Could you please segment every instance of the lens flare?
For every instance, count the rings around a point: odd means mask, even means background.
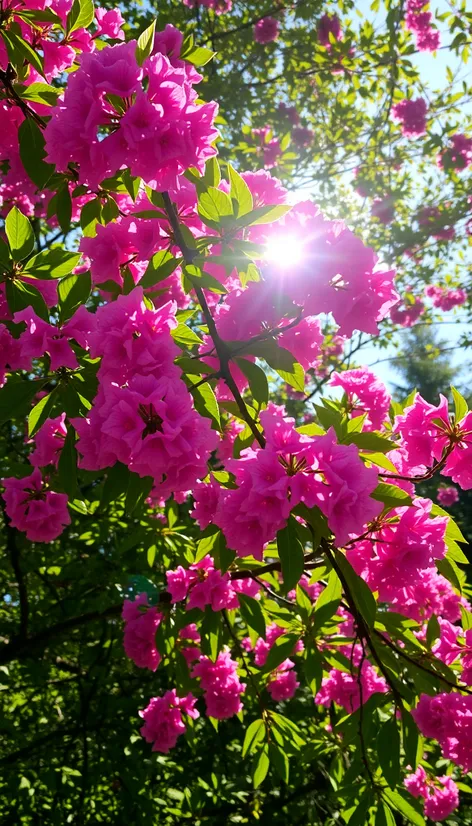
[[[270,262],[281,268],[300,262],[303,257],[303,245],[300,239],[294,236],[286,236],[282,235],[270,239],[266,246],[265,259]]]

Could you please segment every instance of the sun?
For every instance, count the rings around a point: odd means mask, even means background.
[[[303,245],[299,237],[288,235],[280,235],[269,240],[266,246],[265,259],[279,267],[283,268],[289,265],[299,263],[303,257]]]

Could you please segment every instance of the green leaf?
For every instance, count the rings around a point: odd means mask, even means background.
[[[462,586],[460,578],[460,572],[453,560],[445,558],[435,560],[437,570],[460,592],[462,592]]]
[[[380,483],[375,489],[371,495],[371,497],[377,501],[383,502],[388,507],[403,507],[412,503],[411,497],[403,490],[397,486],[384,483]]]
[[[7,243],[0,237],[0,273],[3,269],[6,272],[12,272],[12,261]]]
[[[403,750],[405,753],[405,765],[410,766],[414,772],[418,764],[418,759],[421,755],[418,754],[421,741],[419,734],[418,727],[409,711],[404,708],[402,710],[402,730]]]
[[[59,480],[64,490],[71,499],[79,496],[77,482],[77,451],[75,446],[76,438],[76,430],[69,424],[67,429],[67,433],[61,453],[59,458],[58,467]]]
[[[374,626],[376,615],[376,602],[372,592],[367,584],[354,570],[344,555],[340,551],[335,550],[336,561],[348,585],[349,591],[358,610],[369,627]]]
[[[244,758],[248,755],[252,754],[256,749],[259,743],[265,739],[265,725],[263,719],[259,719],[251,723],[246,732],[242,749],[242,757]]]
[[[468,407],[467,402],[458,390],[453,386],[451,386],[451,390],[453,398],[454,403],[455,417],[455,421],[458,422],[462,420],[466,416],[468,412]]]
[[[172,337],[176,344],[177,344],[184,349],[189,349],[198,344],[199,345],[203,343],[203,340],[190,328],[185,324],[179,323],[177,327],[171,331]]]
[[[265,342],[258,342],[250,347],[250,353],[266,360],[269,366],[273,368],[284,381],[299,392],[304,392],[304,385],[305,375],[303,369],[292,354],[287,350],[281,347],[274,340]]]
[[[233,208],[231,199],[229,195],[213,186],[209,186],[207,190],[201,193],[198,199],[198,214],[203,218],[218,224],[223,217],[228,217],[233,215]]]
[[[394,789],[399,782],[400,778],[400,739],[396,719],[393,717],[382,724],[377,739],[377,752],[381,769],[386,780],[390,788]]]
[[[31,64],[42,77],[44,72],[42,60],[38,52],[33,49],[32,46],[10,29],[8,31],[2,30],[0,33],[4,40],[10,62],[19,70],[24,59]]]
[[[24,268],[24,272],[30,276],[45,280],[60,278],[71,272],[78,264],[81,258],[81,254],[70,252],[62,248],[53,248],[55,249],[44,250],[28,260]]]
[[[304,567],[304,555],[303,548],[297,536],[295,518],[290,516],[286,527],[277,533],[277,547],[281,565],[283,580],[283,590],[285,593],[293,589],[299,581],[303,573]]]
[[[147,268],[142,278],[139,283],[140,287],[147,288],[153,286],[169,277],[180,263],[179,259],[175,258],[168,250],[161,250],[154,255],[149,263]]]
[[[101,220],[102,208],[100,200],[97,198],[86,203],[82,208],[80,218],[80,223],[84,236],[89,237],[95,237],[96,233],[96,226]]]
[[[14,84],[14,89],[23,101],[41,103],[50,106],[55,106],[58,98],[62,91],[46,83],[39,82],[35,82],[27,86],[19,84]],[[32,118],[28,118],[20,125],[19,133],[23,125],[26,123],[34,125],[41,134],[41,129]],[[18,8],[14,11],[18,15]],[[44,147],[44,139],[42,143]]]
[[[382,453],[386,453],[391,450],[395,449],[397,447],[396,443],[373,432],[365,432],[361,433],[349,433],[348,435],[343,441],[349,444],[355,444],[359,449]]]
[[[48,379],[36,380],[27,380],[10,378],[6,384],[0,390],[0,425],[14,418],[22,418],[29,407],[31,402],[36,395],[41,389]]]
[[[207,64],[218,53],[204,47],[196,47],[191,51],[187,53],[183,59],[198,67],[201,67]]]
[[[251,393],[255,401],[261,404],[267,404],[269,399],[269,390],[267,377],[264,371],[258,365],[243,358],[236,358],[235,361],[242,372],[248,380]]]
[[[42,295],[34,286],[15,279],[13,281],[9,279],[6,283],[6,296],[9,307],[12,313],[19,311],[31,306],[40,318],[49,322],[49,311]]]
[[[456,541],[456,542],[467,543],[467,540],[464,536],[459,527],[451,515],[437,504],[433,503],[431,510],[431,516],[444,516],[448,518],[448,521],[446,529],[446,538]]]
[[[237,594],[240,605],[241,614],[248,627],[254,630],[261,637],[265,640],[266,632],[266,624],[259,601],[253,598],[247,596],[241,593]]]
[[[314,620],[316,629],[321,628],[334,614],[339,606],[342,592],[342,586],[338,576],[333,569],[330,573],[325,587],[317,599],[314,608]]]
[[[149,57],[153,49],[155,32],[156,20],[153,21],[138,38],[136,50],[136,59],[139,66],[142,66],[146,58]]]
[[[437,618],[434,613],[429,620],[427,625],[426,644],[430,650],[435,640],[439,639],[441,632],[440,626]]]
[[[61,320],[63,322],[70,318],[81,304],[85,304],[91,292],[91,276],[90,272],[76,274],[71,274],[62,279],[58,285],[58,289],[59,305]]]
[[[108,469],[105,482],[103,488],[101,499],[101,506],[105,507],[120,496],[126,493],[129,483],[131,474],[128,467],[118,461],[112,468]]]
[[[32,226],[28,218],[22,214],[15,205],[9,212],[5,221],[5,230],[13,260],[18,262],[24,259],[32,252],[34,245],[34,234]]]
[[[262,670],[264,673],[268,673],[272,671],[286,659],[292,655],[293,655],[294,649],[299,639],[299,636],[295,634],[290,634],[279,637],[269,651],[266,662]]]
[[[268,745],[265,744],[255,761],[253,775],[253,783],[255,788],[258,788],[264,780],[267,774],[269,767]]]
[[[321,686],[323,675],[323,660],[313,640],[308,639],[305,648],[305,677],[314,695],[317,693]]]
[[[269,745],[269,754],[270,762],[274,767],[284,783],[288,783],[289,779],[289,760],[287,755],[282,746],[274,740]]]
[[[55,209],[59,224],[63,232],[67,233],[70,228],[72,213],[72,202],[67,182],[60,188],[56,196]]]
[[[383,794],[392,807],[406,818],[408,823],[414,824],[414,826],[425,826],[425,821],[423,816],[420,811],[420,804],[406,791],[397,792],[390,789],[385,789]]]
[[[375,826],[396,826],[396,822],[393,814],[391,810],[386,803],[382,801],[379,805],[376,815]]]
[[[67,16],[67,22],[66,29],[68,34],[82,28],[87,29],[93,21],[94,17],[94,8],[92,0],[74,0],[72,7]]]
[[[46,184],[53,174],[55,169],[54,165],[45,162],[46,153],[44,136],[42,131],[38,124],[31,118],[25,118],[18,130],[18,134],[20,157],[24,167],[28,175],[33,182],[39,189],[43,189]]]
[[[211,419],[214,429],[221,431],[221,422],[218,404],[213,390],[208,382],[197,387],[190,386],[190,390],[193,396],[195,409],[201,415]],[[193,377],[189,377],[191,382]]]
[[[289,205],[266,205],[255,209],[238,218],[237,222],[238,226],[252,226],[264,224],[269,224],[279,220],[283,216],[293,208]]]
[[[253,200],[251,192],[247,184],[238,172],[230,165],[228,165],[228,172],[230,184],[230,197],[233,203],[233,208],[235,216],[242,216],[253,210]]]
[[[135,473],[131,473],[125,503],[125,512],[131,514],[143,505],[145,500],[149,495],[154,483],[153,476],[141,477]]]
[[[48,418],[55,404],[57,396],[55,388],[52,392],[40,399],[40,400],[32,409],[28,417],[28,433],[29,437],[33,437]]]

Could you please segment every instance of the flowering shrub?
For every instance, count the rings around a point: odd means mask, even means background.
[[[453,519],[417,487],[439,474],[465,491],[472,490],[472,414],[459,391],[433,405],[417,394],[400,405],[370,368],[331,370],[329,384],[337,398],[321,397],[301,415],[280,402],[280,387],[287,385],[297,401],[313,398],[309,384],[356,334],[378,335],[381,323],[412,324],[426,308],[419,299],[399,307],[394,270],[342,220],[327,216],[313,200],[291,199],[282,183],[265,170],[275,167],[287,147],[266,127],[252,129],[263,170],[246,172],[218,156],[218,104],[202,101],[195,88],[212,53],[170,26],[157,34],[153,23],[137,40],[124,38],[120,11],[91,10],[76,0],[69,10],[59,3],[25,13],[12,6],[2,33],[5,140],[10,165],[2,179],[5,237],[0,242],[1,415],[26,443],[22,462],[6,465],[1,491],[7,533],[19,543],[45,558],[44,571],[53,566],[52,543],[87,536],[80,519],[98,518],[111,506],[113,532],[127,516],[133,520],[122,554],[146,541],[150,573],[120,582],[123,647],[133,667],[167,675],[171,687],[147,699],[140,733],[153,750],[165,755],[204,721],[241,721],[242,759],[250,758],[256,788],[272,768],[286,782],[290,764],[310,750],[289,710],[303,694],[306,709],[330,709],[330,724],[314,748],[347,757],[353,792],[345,811],[360,797],[367,822],[392,810],[423,823],[415,798],[423,799],[425,816],[443,820],[457,807],[459,787],[450,775],[431,776],[427,752],[439,747],[456,779],[471,769],[472,614],[463,587],[464,537]],[[390,109],[405,137],[419,137],[426,132],[427,103],[422,98],[398,100]],[[325,14],[317,23],[318,42],[329,55],[344,41],[339,17]],[[421,5],[409,3],[407,26],[416,33],[419,49],[437,48]],[[467,301],[464,289],[428,285],[424,294],[445,312]],[[38,216],[67,235],[71,223],[77,231],[67,244],[38,245],[35,222]],[[466,167],[471,147],[456,133],[448,162],[441,154],[440,169]],[[254,39],[261,45],[277,40],[281,21],[267,16],[254,24]],[[284,105],[295,144],[307,148],[314,133],[299,124],[297,109]],[[392,202],[387,195],[371,209],[384,229],[393,219]],[[448,508],[459,499],[456,488],[441,487],[437,499]],[[231,3],[201,2],[213,15],[231,11]],[[420,732],[428,740],[425,755],[418,745]],[[368,713],[379,732],[365,730]],[[30,640],[22,624],[21,646]]]

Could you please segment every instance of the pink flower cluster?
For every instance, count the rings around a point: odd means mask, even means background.
[[[455,692],[443,693],[433,696],[422,694],[418,706],[411,712],[419,729],[426,737],[439,741],[444,757],[451,760],[468,772],[472,769],[472,695],[465,696]]]
[[[418,319],[425,311],[425,304],[417,297],[411,295],[410,290],[412,288],[408,288],[408,293],[403,302],[392,308],[390,312],[390,319],[394,325],[395,324],[408,328],[413,326]]]
[[[379,222],[386,225],[392,223],[395,217],[395,210],[391,196],[385,196],[383,197],[374,199],[371,209],[371,215],[379,220]]]
[[[387,693],[388,687],[384,678],[379,676],[371,664],[367,660],[358,661],[356,667],[361,672],[353,675],[332,667],[327,676],[323,678],[321,687],[315,697],[315,703],[327,707],[333,702],[342,707],[348,712],[352,713],[368,700],[373,693]]]
[[[330,312],[339,327],[339,334],[351,336],[355,329],[374,334],[378,333],[377,322],[384,318],[398,301],[398,295],[393,287],[394,271],[388,271],[378,264],[376,254],[340,222],[328,221],[311,201],[297,203],[287,215],[273,226],[267,237],[267,242],[270,250],[271,232],[276,233],[278,243],[283,243],[284,237],[291,241],[295,238],[299,244],[299,253],[296,265],[297,277],[293,279],[292,268],[275,260],[269,263],[264,275],[272,290],[273,303],[275,290],[285,295],[303,309],[304,317]]]
[[[133,601],[126,599],[123,606],[122,617],[125,622],[124,635],[124,647],[126,655],[134,662],[137,667],[146,668],[155,672],[162,658],[156,647],[155,634],[164,616],[155,606],[148,605],[148,598],[146,593],[140,593]]]
[[[469,138],[462,134],[456,133],[451,137],[449,146],[439,153],[437,160],[438,167],[445,170],[449,169],[460,170],[467,168],[472,162],[472,138]]]
[[[407,0],[405,23],[407,29],[415,33],[416,44],[418,51],[424,51],[433,52],[437,50],[440,44],[440,32],[431,25],[433,14],[429,11],[425,11],[424,8],[428,4],[428,0]]]
[[[426,134],[426,115],[428,111],[428,107],[426,101],[422,97],[415,99],[405,99],[397,103],[392,106],[392,115],[395,121],[399,122],[402,127],[402,132],[405,137],[416,137]]]
[[[195,8],[195,6],[202,6],[211,9],[218,15],[226,13],[232,10],[232,0],[183,0],[184,4],[185,5],[191,8]]]
[[[460,626],[454,625],[446,619],[439,618],[440,632],[439,640],[434,644],[432,650],[435,655],[446,664],[449,665],[460,659],[462,670],[460,676],[460,680],[467,685],[472,685],[472,630],[468,629],[465,633]]]
[[[220,488],[215,483],[200,486],[194,493],[196,504],[194,515],[197,520],[204,514],[204,525],[210,519],[222,529],[229,546],[241,556],[252,555],[261,560],[264,546],[285,526],[290,511],[301,501],[309,507],[318,506],[325,515],[339,545],[343,545],[349,537],[361,533],[364,524],[378,514],[383,506],[369,497],[377,484],[377,471],[373,468],[366,468],[360,459],[356,446],[337,444],[334,433],[331,429],[326,435],[313,438],[301,435],[294,429],[294,420],[283,416],[283,411],[271,407],[261,413],[267,441],[266,448],[258,450],[246,449],[241,459],[228,461],[226,467],[234,476],[238,487],[234,489]]]
[[[397,520],[387,522],[378,531],[373,531],[370,537],[356,543],[348,549],[347,556],[357,573],[365,579],[373,591],[377,590],[382,601],[391,602],[402,588],[417,580],[421,570],[433,568],[436,560],[443,558],[446,552],[445,535],[448,518],[440,516],[431,518],[430,513],[432,503],[425,499],[415,499],[413,506],[396,509],[390,512],[389,517],[396,516]]]
[[[231,582],[229,573],[223,573],[214,567],[213,557],[207,556],[187,569],[180,566],[175,570],[166,572],[168,590],[174,603],[187,599],[186,609],[199,608],[203,611],[206,605],[210,605],[213,611],[219,611],[225,609],[231,610],[239,607],[236,590]]]
[[[103,179],[125,166],[155,189],[162,190],[176,186],[178,177],[191,165],[203,171],[205,161],[216,153],[213,142],[217,136],[213,123],[217,110],[216,103],[197,105],[197,94],[192,85],[201,78],[194,71],[172,65],[168,57],[158,52],[146,59],[142,67],[136,61],[136,41],[130,41],[83,56],[80,67],[70,78],[63,98],[55,108],[45,130],[47,158],[60,171],[65,171],[71,162],[79,165],[79,181],[96,188]],[[112,129],[104,138],[102,131],[106,129]]]
[[[71,521],[67,506],[68,498],[66,494],[56,492],[48,488],[47,482],[42,478],[39,468],[35,468],[31,475],[17,479],[13,477],[3,479],[2,483],[5,489],[2,495],[5,503],[5,509],[10,521],[11,526],[25,532],[28,539],[34,542],[50,542],[57,538]]]
[[[337,15],[324,14],[319,20],[317,26],[317,34],[319,43],[329,49],[331,48],[330,35],[336,40],[338,41],[342,39],[342,32],[340,20]]]
[[[180,370],[172,363],[179,351],[169,333],[176,326],[175,307],[170,301],[158,310],[149,310],[144,303],[142,289],[136,288],[127,296],[121,296],[113,303],[100,307],[95,315],[96,331],[91,343],[92,357],[102,357],[98,373],[99,389],[87,418],[73,420],[80,438],[77,445],[83,468],[94,470],[110,467],[118,460],[142,477],[151,476],[155,482],[154,494],[168,498],[172,493],[190,490],[197,480],[207,475],[207,462],[218,441],[218,434],[211,429],[210,421],[201,417],[194,409],[191,395],[180,378]]]
[[[447,487],[439,487],[437,497],[439,504],[445,507],[451,507],[459,501],[459,493],[455,487],[451,486]]]
[[[192,676],[200,679],[200,684],[204,691],[204,697],[206,704],[207,715],[216,719],[225,719],[233,716],[241,711],[242,705],[240,697],[244,693],[246,686],[240,682],[237,673],[238,663],[231,659],[230,651],[226,648],[219,653],[215,662],[204,655],[193,669]]]
[[[330,385],[342,388],[347,395],[349,416],[355,417],[366,414],[366,418],[363,424],[363,431],[381,430],[389,412],[391,398],[384,384],[367,368],[360,368],[340,373],[334,372],[330,380]]]
[[[275,18],[267,16],[263,18],[256,23],[253,30],[254,35],[254,39],[257,43],[266,44],[274,41],[278,38],[279,30],[279,21]]]
[[[145,723],[139,731],[148,743],[153,743],[152,751],[156,751],[167,754],[171,748],[175,747],[178,737],[187,730],[183,718],[184,714],[195,720],[199,717],[199,712],[195,708],[196,698],[190,693],[184,697],[178,697],[176,688],[168,691],[161,697],[151,698],[149,705],[139,713]]]
[[[424,816],[434,821],[441,821],[446,819],[459,805],[459,791],[457,786],[451,777],[446,775],[433,778],[428,777],[423,767],[419,765],[415,773],[407,775],[404,781],[406,788],[415,798],[424,797]]]
[[[425,295],[432,299],[432,305],[446,312],[458,306],[461,306],[467,302],[468,298],[467,292],[461,288],[451,289],[437,285],[427,285],[425,289]]]
[[[433,463],[440,460],[446,448],[448,452],[445,463],[441,470],[441,474],[449,477],[464,490],[472,489],[472,412],[467,413],[461,421],[452,423],[449,417],[447,398],[440,396],[439,406],[430,405],[418,393],[412,405],[406,408],[403,414],[396,417],[394,431],[400,434],[400,444],[404,450],[408,460],[412,465],[432,467]]]

